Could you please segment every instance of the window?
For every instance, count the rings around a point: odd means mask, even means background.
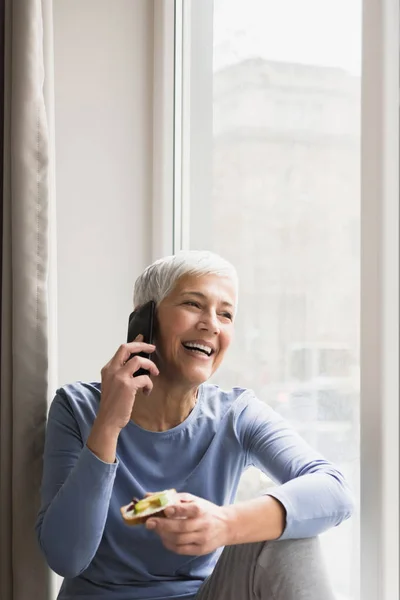
[[[357,496],[359,487],[359,303],[360,265],[358,257],[348,253],[355,221],[360,227],[360,107],[361,6],[359,1],[303,0],[233,2],[214,0],[213,81],[212,202],[207,217],[211,225],[210,248],[231,259],[238,268],[242,291],[237,342],[227,367],[215,376],[220,385],[242,384],[252,388],[286,418],[314,446],[343,470]],[[321,537],[336,594],[344,600],[358,599],[358,516]],[[192,248],[198,245],[197,222],[191,221]],[[248,477],[239,492],[241,498],[249,497]],[[264,483],[257,472],[252,473],[262,490]],[[350,355],[354,356],[353,371],[350,367]]]
[[[258,396],[282,414],[313,446],[338,465],[349,480],[357,498],[359,493],[360,254],[350,250],[359,237],[360,213],[361,29],[361,0],[274,0],[215,0],[209,14],[213,15],[212,53],[206,54],[201,87],[196,75],[196,34],[192,26],[191,73],[183,73],[183,114],[190,126],[190,195],[182,200],[188,204],[184,238],[189,248],[209,248],[230,259],[238,269],[241,289],[236,341],[229,357],[213,379],[222,386],[242,385],[254,389]],[[321,537],[334,588],[340,600],[359,600],[359,515]],[[250,498],[269,485],[265,478],[255,469],[245,475],[237,498]],[[192,1],[186,26],[197,22],[199,7]],[[195,170],[202,163],[202,180]],[[201,145],[201,161],[194,162]],[[190,76],[190,97],[185,79]],[[182,151],[186,158],[184,134]],[[208,170],[204,183],[204,163]]]
[[[167,240],[170,248],[210,248],[231,259],[240,272],[241,288],[236,347],[215,379],[222,386],[240,385],[252,387],[261,398],[283,414],[311,444],[341,467],[353,487],[360,509],[353,519],[326,533],[322,540],[338,600],[391,600],[398,597],[398,493],[399,295],[399,205],[399,93],[398,78],[399,6],[391,0],[216,0],[164,0],[164,7],[175,10],[174,115],[174,186],[163,186],[165,200],[174,204],[173,240],[165,233],[155,239]],[[247,471],[237,497],[252,497],[271,483],[258,471]],[[156,208],[160,204],[159,193],[154,198]],[[361,69],[361,30],[363,42]]]

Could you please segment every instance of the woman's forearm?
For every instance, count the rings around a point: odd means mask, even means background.
[[[116,449],[120,430],[116,430],[115,427],[109,427],[107,424],[96,418],[86,444],[89,449],[101,460],[107,463],[114,463],[116,459]]]
[[[249,501],[240,503],[226,507],[228,517],[230,521],[230,535],[235,541],[229,543],[244,543],[276,539],[282,537],[282,539],[314,537],[339,524],[351,515],[354,507],[353,499],[344,481],[336,470],[330,472],[319,472],[307,474],[287,482],[268,491],[268,495]]]
[[[229,524],[229,545],[271,540],[279,538],[284,531],[286,519],[286,511],[282,504],[277,500],[271,496],[266,495],[255,499],[243,502],[224,507]]]
[[[117,463],[110,464],[99,459],[86,447],[84,447],[74,467],[48,506],[44,506],[39,514],[36,528],[40,545],[50,567],[56,572],[64,577],[72,578],[78,575],[88,567],[96,552],[102,537],[107,517],[117,467]]]

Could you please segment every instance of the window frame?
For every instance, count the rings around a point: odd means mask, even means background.
[[[398,570],[399,558],[399,288],[399,6],[396,0],[364,0],[363,7],[362,129],[361,165],[361,420],[361,597],[366,600],[389,600],[399,596]]]
[[[152,181],[152,237],[151,252],[153,261],[163,256],[172,254],[176,249],[174,245],[174,219],[175,209],[174,204],[178,201],[174,193],[175,158],[174,154],[175,138],[175,62],[175,0],[153,0],[153,33],[154,47],[153,70],[153,143],[152,162],[153,166]]]
[[[361,492],[360,518],[361,528],[360,558],[361,596],[364,600],[392,600],[399,595],[398,573],[399,555],[399,222],[399,6],[397,0],[363,0],[362,36],[363,48],[361,127],[361,395],[360,406],[361,446],[360,450]],[[153,215],[154,219],[153,251],[154,257],[188,248],[191,218],[189,200],[200,206],[202,202],[211,201],[212,177],[212,156],[206,122],[212,123],[212,85],[206,75],[212,42],[213,0],[160,0],[154,3],[156,20],[164,18],[172,29],[164,28],[164,37],[158,40],[155,28],[155,63],[162,63],[164,69],[155,70],[155,91],[163,85],[160,100],[155,93],[155,154]],[[173,183],[165,173],[172,163]],[[158,178],[164,158],[164,179]],[[168,111],[160,105],[168,97]],[[171,73],[171,50],[174,59]],[[162,153],[157,147],[162,140]]]

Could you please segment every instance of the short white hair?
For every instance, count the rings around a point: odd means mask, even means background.
[[[210,275],[214,275],[230,278],[235,287],[236,296],[238,291],[238,278],[236,270],[230,262],[218,255],[209,251],[203,251],[194,250],[190,251],[181,251],[176,254],[159,259],[145,269],[143,273],[138,277],[134,285],[134,307],[140,306],[151,300],[155,301],[157,305],[171,292],[180,278],[186,275],[193,275],[197,276]]]

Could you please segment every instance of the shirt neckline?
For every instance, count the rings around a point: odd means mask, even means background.
[[[200,404],[202,400],[203,394],[203,385],[199,385],[198,392],[197,400],[193,408],[185,420],[180,423],[176,426],[170,429],[163,431],[154,431],[143,428],[132,420],[127,424],[143,434],[156,436],[159,437],[167,437],[176,434],[184,429],[195,419],[200,408]]]

